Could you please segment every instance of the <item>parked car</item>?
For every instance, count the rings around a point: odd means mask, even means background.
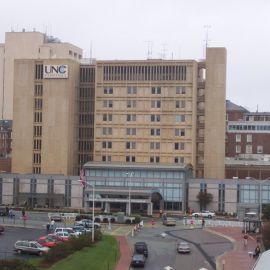
[[[134,245],[134,254],[142,254],[146,257],[148,257],[148,248],[146,243],[144,242],[136,242]]]
[[[54,234],[62,239],[62,241],[68,241],[70,237],[70,234],[68,232],[58,231],[60,232],[57,232]]]
[[[89,229],[82,225],[76,225],[72,228],[74,230],[72,231],[76,231],[74,232],[79,234],[79,235],[91,232],[91,229]]]
[[[78,221],[74,224],[77,225],[82,225],[86,227],[87,228],[92,228],[93,225],[92,220],[87,219],[83,219],[85,220]],[[96,222],[94,222],[94,227],[95,229],[99,229],[101,228],[101,224]]]
[[[180,242],[179,244],[178,242],[177,248],[177,252],[180,253],[190,253],[190,247],[188,243],[186,242]]]
[[[48,234],[47,236],[51,238],[55,241],[62,242],[64,241],[61,237],[56,234]]]
[[[0,216],[7,216],[8,214],[7,207],[3,206],[0,206]]]
[[[176,219],[168,217],[167,217],[163,219],[163,225],[170,226],[176,226]]]
[[[51,248],[55,246],[56,245],[62,241],[58,240],[55,240],[57,239],[51,236],[45,235],[47,236],[41,236],[37,241],[39,244],[45,247],[47,247]]]
[[[203,210],[205,211],[198,212],[194,212],[192,215],[192,216],[197,218],[198,217],[204,217],[211,218],[215,217],[215,213],[207,210]]]
[[[55,222],[61,222],[62,220],[62,216],[59,214],[53,214],[49,216],[49,218],[52,222],[53,219]]]
[[[2,234],[5,230],[4,226],[0,225],[0,234]]]
[[[18,240],[14,245],[14,250],[19,254],[24,253],[40,255],[40,256],[49,251],[49,249],[48,247],[44,247],[41,245],[36,241]]]
[[[144,267],[145,265],[146,259],[144,255],[142,254],[134,254],[131,261],[131,266],[134,267]]]
[[[61,232],[66,232],[71,236],[77,236],[81,234],[77,232],[76,232],[71,228],[67,227],[61,228],[63,227],[57,227],[54,232],[56,233]]]

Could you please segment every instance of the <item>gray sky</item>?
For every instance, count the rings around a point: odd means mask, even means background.
[[[165,59],[200,59],[204,57],[203,51],[206,34],[206,25],[210,25],[209,32],[209,46],[227,47],[227,99],[245,107],[250,110],[255,111],[258,105],[259,111],[270,111],[269,91],[270,67],[270,0],[148,0],[48,0],[44,1],[34,0],[9,0],[1,2],[0,31],[0,43],[4,43],[4,33],[12,30],[21,31],[23,27],[28,31],[36,30],[58,37],[61,41],[73,43],[84,50],[84,57],[90,57],[90,46],[92,42],[92,57],[99,59],[146,59],[148,46],[152,47],[152,58],[160,58],[165,52]]]

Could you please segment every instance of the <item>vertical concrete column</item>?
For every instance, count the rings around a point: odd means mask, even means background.
[[[109,202],[105,202],[105,207],[104,211],[105,213],[109,213],[110,211],[110,203]]]
[[[205,144],[204,151],[204,178],[216,178],[223,179],[225,175],[225,139],[226,99],[226,48],[207,48],[206,53],[206,74],[205,97],[205,119],[204,140]]]
[[[147,215],[152,216],[153,210],[153,203],[151,202],[150,201],[147,205]]]

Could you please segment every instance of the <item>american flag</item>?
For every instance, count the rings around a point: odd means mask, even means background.
[[[86,185],[86,180],[85,176],[84,171],[82,168],[80,171],[80,181],[84,188]]]

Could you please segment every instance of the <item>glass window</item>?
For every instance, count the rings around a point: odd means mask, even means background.
[[[247,142],[252,142],[252,134],[247,134]]]
[[[236,134],[236,142],[241,142],[241,134]]]

